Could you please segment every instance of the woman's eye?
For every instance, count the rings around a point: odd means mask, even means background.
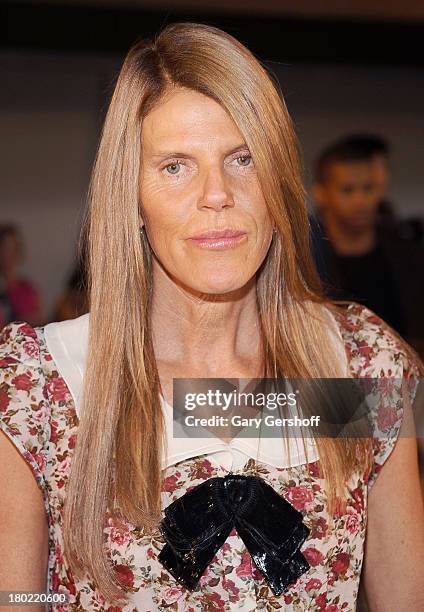
[[[239,157],[235,159],[237,159],[237,161],[241,161],[241,163],[239,165],[243,167],[248,167],[250,164],[252,160],[251,156],[249,155],[244,155]]]
[[[170,164],[169,163],[166,167],[165,165],[165,171],[166,169],[167,173],[173,175],[178,174],[178,173],[180,169],[180,163],[178,162],[174,162]]]

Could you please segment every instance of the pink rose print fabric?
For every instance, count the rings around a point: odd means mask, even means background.
[[[113,606],[104,599],[89,576],[82,581],[75,580],[67,565],[63,550],[62,511],[67,482],[78,435],[78,419],[71,394],[47,349],[43,327],[34,328],[23,322],[13,322],[2,329],[0,351],[0,426],[30,466],[43,496],[49,528],[49,557],[47,587],[50,591],[66,593],[71,601],[66,605],[51,604],[48,609],[57,612],[103,611],[120,612],[170,610],[174,612],[280,610],[292,611],[337,612],[355,610],[364,551],[368,493],[396,442],[396,433],[376,439],[374,447],[374,464],[371,474],[354,473],[348,483],[348,502],[330,517],[319,460],[290,468],[278,468],[250,459],[235,473],[258,474],[302,514],[310,533],[301,549],[311,567],[279,597],[275,596],[254,564],[235,528],[204,573],[196,589],[191,592],[180,586],[156,559],[165,543],[159,532],[148,536],[138,527],[128,523],[118,524],[107,514],[104,533],[112,563],[128,588],[129,602],[121,607]],[[336,319],[344,344],[352,377],[380,377],[407,378],[412,402],[418,385],[417,364],[409,359],[401,341],[373,312],[353,302]],[[214,476],[226,476],[227,470],[204,455],[182,461],[165,469],[162,490],[162,507],[166,507],[189,489]],[[379,430],[387,431],[402,418],[402,406],[382,402],[381,412],[376,415]]]

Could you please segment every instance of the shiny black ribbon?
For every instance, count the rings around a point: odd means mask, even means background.
[[[299,549],[311,531],[302,521],[303,515],[289,503],[259,476],[229,474],[224,477],[211,478],[197,486],[169,505],[165,510],[165,515],[160,524],[160,529],[166,542],[159,555],[158,559],[177,581],[191,591],[195,588],[201,576],[234,527],[243,541],[257,567],[261,572],[275,595],[279,595],[311,567]]]

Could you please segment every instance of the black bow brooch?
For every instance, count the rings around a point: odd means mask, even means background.
[[[261,478],[256,476],[229,474],[224,477],[213,477],[197,486],[169,505],[165,510],[165,515],[159,526],[166,542],[159,555],[158,559],[177,581],[190,590],[194,589],[204,571],[227,538],[234,526],[258,568],[263,574],[274,594],[279,595],[285,591],[288,585],[296,580],[310,568],[309,564],[299,549],[311,531],[302,521],[302,514],[292,506]]]

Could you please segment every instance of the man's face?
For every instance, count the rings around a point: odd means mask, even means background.
[[[339,162],[332,164],[323,183],[315,186],[314,192],[318,203],[327,219],[353,232],[359,232],[374,225],[379,201],[379,190],[374,180],[371,162]]]
[[[387,158],[383,155],[378,154],[373,156],[371,163],[373,174],[373,179],[379,191],[379,195],[382,200],[386,196],[390,179],[390,171],[388,162]]]

